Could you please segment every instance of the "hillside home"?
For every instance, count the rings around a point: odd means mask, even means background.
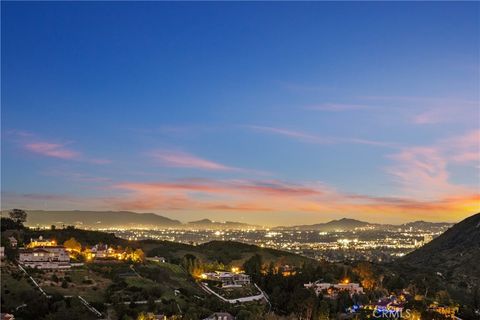
[[[223,287],[242,286],[247,285],[251,283],[250,276],[246,274],[242,273],[236,273],[220,271],[215,272],[207,273],[202,274],[201,278],[208,280],[221,282]]]
[[[20,249],[19,254],[19,261],[21,265],[32,268],[45,269],[65,269],[71,267],[69,255],[64,246],[45,246],[43,247],[39,247],[23,249]]]
[[[318,282],[304,284],[304,288],[310,289],[310,288],[314,290],[317,296],[321,294],[332,297],[337,295],[338,292],[343,291],[348,291],[350,295],[357,294],[363,294],[364,292],[362,287],[357,283],[341,283],[335,284],[327,283],[323,283],[316,281]]]

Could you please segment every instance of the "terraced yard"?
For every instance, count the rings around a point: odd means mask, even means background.
[[[64,271],[57,270],[53,271],[44,271],[33,276],[45,291],[50,294],[54,293],[63,295],[64,296],[76,296],[80,295],[90,302],[103,302],[105,290],[112,282],[111,280],[91,270],[86,266],[78,268],[74,268]]]

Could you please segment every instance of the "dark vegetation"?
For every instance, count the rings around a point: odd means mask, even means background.
[[[480,214],[474,215],[451,228],[444,234],[423,247],[393,264],[373,264],[366,262],[342,263],[337,264],[317,261],[282,251],[234,242],[214,241],[196,246],[164,241],[128,241],[103,232],[80,230],[73,227],[55,228],[40,231],[24,228],[21,213],[15,217],[2,219],[2,228],[6,233],[2,232],[2,243],[8,243],[5,235],[13,232],[23,241],[41,235],[54,238],[60,243],[73,237],[84,246],[102,243],[118,246],[142,248],[148,256],[164,256],[169,263],[161,264],[135,264],[136,275],[129,264],[88,265],[88,273],[111,280],[102,295],[117,319],[134,318],[139,312],[146,311],[160,312],[170,315],[182,313],[185,319],[200,319],[215,311],[227,311],[242,319],[277,319],[269,310],[281,315],[307,319],[333,319],[353,304],[364,303],[406,289],[414,296],[422,299],[412,299],[407,306],[413,310],[422,310],[422,319],[442,319],[437,315],[426,312],[428,304],[434,301],[447,305],[456,302],[460,303],[460,318],[465,319],[477,319],[474,310],[480,308],[480,257]],[[46,299],[37,292],[17,268],[2,268],[2,308],[10,312],[24,303],[28,305],[14,312],[18,319],[88,319],[91,315],[75,300],[53,294],[52,299]],[[200,271],[221,268],[227,269],[232,266],[241,266],[269,296],[271,305],[256,303],[237,305],[226,304],[200,290],[193,276]],[[310,290],[304,288],[303,283],[318,280],[334,283],[346,278],[361,283],[367,293],[363,296],[340,294],[336,300],[318,297]],[[59,285],[71,288],[72,280],[51,275],[50,279]],[[295,272],[289,276],[283,276],[278,267],[286,264],[296,267]],[[147,304],[135,306],[135,300],[148,300]],[[96,306],[104,312],[107,307],[101,303]],[[9,254],[7,259],[15,261],[15,254]],[[93,277],[84,280],[92,281]]]

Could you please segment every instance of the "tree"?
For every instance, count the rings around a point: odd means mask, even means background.
[[[65,245],[66,249],[77,252],[80,252],[82,248],[81,243],[80,243],[73,237],[70,238],[70,239],[64,242],[64,247]]]
[[[236,319],[241,320],[246,320],[251,319],[253,318],[253,314],[250,311],[246,310],[240,310],[237,315],[236,318]]]
[[[330,308],[328,302],[327,302],[324,300],[322,300],[319,305],[318,312],[318,320],[329,320],[330,318]]]
[[[17,222],[10,218],[5,217],[1,217],[0,221],[1,231],[2,232],[6,231],[7,230],[18,230],[23,229],[23,224]]]
[[[18,223],[22,223],[22,224],[27,221],[27,215],[26,211],[19,209],[12,209],[9,213],[10,218],[16,222]]]
[[[255,254],[244,263],[243,267],[246,273],[247,274],[251,276],[254,280],[258,280],[261,276],[262,268],[262,258],[259,254]]]
[[[362,285],[365,289],[370,290],[374,289],[375,285],[376,285],[376,281],[374,272],[370,263],[366,262],[360,262],[355,270],[356,272],[359,276],[361,280]]]
[[[131,259],[135,262],[143,262],[145,257],[144,253],[142,249],[136,249],[133,253],[133,259]]]

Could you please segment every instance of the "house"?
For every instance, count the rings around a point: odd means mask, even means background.
[[[166,261],[167,260],[163,257],[153,256],[155,257],[147,257],[146,260],[149,261],[159,263],[165,263]]]
[[[201,274],[201,278],[206,280],[217,281],[222,283],[222,287],[238,287],[250,284],[251,283],[250,276],[246,274],[242,273],[238,273],[219,271],[214,272]]]
[[[91,250],[92,256],[98,259],[107,258],[108,258],[109,254],[109,249],[108,245],[98,244],[94,246],[93,246]]]
[[[35,238],[31,238],[30,242],[27,246],[28,248],[43,247],[51,246],[55,246],[57,245],[55,240],[52,240],[44,239],[43,236],[39,236],[39,238],[33,239]]]
[[[11,236],[8,239],[11,247],[15,247],[14,248],[18,246],[18,241],[15,237]]]
[[[296,268],[293,266],[288,265],[284,265],[280,267],[279,266],[278,270],[284,277],[291,276],[296,274]]]
[[[205,320],[235,320],[235,317],[230,314],[231,313],[225,312],[217,312],[204,319]]]
[[[357,294],[363,294],[364,292],[362,287],[357,283],[337,283],[339,284],[324,283],[317,281],[318,282],[304,284],[304,287],[308,289],[310,288],[314,290],[317,296],[321,294],[326,296],[335,297],[339,291],[348,291],[350,295]]]
[[[43,247],[39,247],[23,249],[20,249],[19,254],[19,263],[24,266],[32,268],[45,269],[66,269],[71,267],[69,255],[64,246],[45,246]]]

